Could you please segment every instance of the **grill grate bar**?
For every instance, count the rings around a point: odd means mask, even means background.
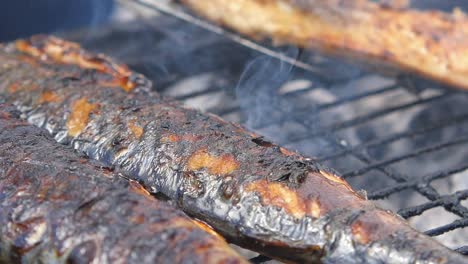
[[[468,164],[465,164],[459,167],[448,171],[444,171],[430,175],[425,176],[421,178],[413,180],[406,182],[398,183],[392,186],[380,189],[376,191],[368,193],[368,198],[373,200],[382,199],[389,196],[394,193],[410,188],[414,188],[419,185],[424,185],[438,179],[444,178],[464,171],[468,170]]]
[[[219,92],[219,88],[213,87],[214,88],[205,89],[201,91],[195,91],[187,94],[176,96],[172,97],[177,100],[182,101],[195,97],[201,96],[214,93],[217,92]]]
[[[402,182],[406,183],[410,180],[406,175],[396,174],[398,173],[391,172],[389,167],[377,166],[375,168],[383,173],[387,176],[397,181],[398,182]],[[436,190],[429,186],[416,186],[416,190],[426,197],[431,200],[436,200],[439,196]],[[347,148],[340,143],[341,139],[331,132],[324,135],[324,138],[336,146],[342,149]],[[370,166],[377,163],[373,163],[371,158],[365,153],[357,152],[353,152],[351,155]],[[301,122],[297,116],[293,116],[293,119],[297,122]],[[303,124],[309,129],[312,129],[310,123]],[[452,209],[446,209],[450,211]],[[366,169],[365,167],[361,169]]]
[[[409,181],[407,176],[395,173],[390,171],[390,168],[386,167],[377,167],[377,169],[389,177],[392,178],[398,182],[405,182],[405,183]],[[438,193],[430,186],[423,186],[421,187],[417,186],[416,190],[426,197],[431,200],[435,200],[439,197]],[[325,135],[325,139],[327,139],[331,143],[337,146],[342,149],[347,148],[340,143],[341,139],[335,135],[331,133]],[[359,160],[367,164],[372,164],[372,159],[364,153],[358,152],[353,152],[352,155]]]
[[[450,119],[444,119],[419,129],[411,131],[406,131],[399,133],[383,138],[368,141],[360,145],[354,147],[348,148],[342,151],[336,152],[332,154],[327,156],[319,157],[317,160],[321,162],[338,158],[346,155],[352,152],[379,146],[392,143],[399,140],[406,138],[411,138],[420,135],[435,131],[450,126],[456,125],[462,122],[468,121],[468,113],[462,115],[456,116]]]
[[[408,103],[403,104],[378,111],[346,121],[337,123],[317,129],[313,127],[309,127],[313,132],[306,135],[302,135],[294,136],[290,138],[288,144],[295,143],[300,141],[317,137],[325,136],[330,133],[341,130],[357,126],[371,121],[393,113],[402,111],[410,108],[427,104],[440,100],[447,97],[453,93],[445,93],[440,95],[434,96],[424,99]],[[307,120],[303,120],[302,123],[308,123]],[[255,127],[256,129],[259,127]]]
[[[466,219],[459,219],[447,225],[446,225],[432,229],[425,232],[423,232],[427,235],[432,236],[438,236],[440,235],[459,228],[464,228],[468,226],[468,219],[464,218]]]
[[[430,200],[434,201],[440,199],[440,196],[436,190],[432,187],[428,185],[424,185],[422,186],[416,185],[414,189]],[[455,214],[463,217],[468,220],[468,216],[465,212],[467,209],[459,204],[459,198],[456,205],[448,202],[441,204],[446,210]],[[387,176],[392,178],[400,182],[408,182],[409,178],[405,175],[398,174],[390,172],[389,167],[375,167]],[[352,155],[361,161],[366,163],[370,165],[372,161],[365,153],[353,152]],[[455,225],[453,224],[440,227],[434,235],[441,234],[452,230],[460,227],[459,225]],[[330,134],[325,137],[336,145],[343,149],[345,148],[340,142],[339,138]]]
[[[255,264],[264,263],[268,261],[272,260],[272,259],[266,256],[262,255],[259,255],[253,258],[249,259],[250,263]]]
[[[401,88],[396,85],[391,85],[386,87],[379,89],[368,91],[367,92],[342,98],[334,102],[319,105],[308,108],[295,109],[296,112],[305,112],[312,113],[305,116],[308,118],[304,118],[302,122],[309,120],[314,117],[319,116],[322,112],[320,111],[330,110],[328,109],[334,108],[350,103],[366,98],[378,95]],[[269,122],[265,122],[254,128],[259,129],[265,128],[271,125],[275,125],[282,124],[285,120],[274,120]],[[297,91],[303,93],[309,91],[313,89],[304,89],[306,90]],[[299,96],[296,93],[295,96]],[[326,128],[322,129],[326,131]]]
[[[455,139],[445,142],[437,144],[427,147],[419,149],[415,151],[386,160],[381,161],[371,164],[368,166],[360,169],[345,173],[343,175],[344,178],[348,178],[358,176],[363,174],[373,169],[386,166],[405,160],[419,156],[423,154],[440,150],[451,146],[463,144],[468,143],[468,136],[462,136]]]
[[[311,116],[317,116],[321,113],[318,112],[327,110],[347,104],[351,103],[367,98],[374,96],[381,95],[395,90],[402,87],[397,85],[391,85],[378,89],[376,89],[359,94],[341,98],[336,101],[329,103],[319,105],[314,107],[308,108],[304,108],[296,109],[296,111],[301,112],[312,112]],[[290,98],[300,96],[320,87],[318,86],[315,86],[304,89],[290,92],[283,94],[284,98]],[[218,111],[215,113],[221,116],[230,114],[243,110],[238,106],[234,106],[229,108],[225,108]],[[263,123],[256,129],[261,129],[271,125],[281,124],[282,121],[275,120]],[[333,90],[333,88],[337,88],[341,85],[335,85],[326,89],[329,90]]]
[[[132,0],[131,2],[151,10],[169,15],[181,20],[197,26],[211,32],[222,36],[248,48],[264,54],[272,58],[274,58],[319,76],[325,80],[328,78],[319,68],[301,61],[299,61],[295,58],[290,57],[282,53],[258,44],[235,33],[228,31],[223,28],[198,18],[183,11],[183,8],[178,5],[164,1]],[[119,0],[124,4],[129,4],[130,0]]]
[[[340,98],[339,100],[329,103],[320,105],[317,107],[317,111],[320,111],[341,106],[345,104],[351,103],[359,100],[366,99],[373,96],[382,95],[391,91],[393,91],[398,88],[400,88],[400,86],[396,85],[392,85],[379,89],[372,90],[364,93],[353,95],[346,97]]]
[[[388,177],[389,177],[396,181],[401,183],[401,182],[405,183],[409,181],[409,177],[405,175],[391,171],[390,167],[376,167],[375,169],[383,173]],[[426,197],[431,200],[436,200],[439,195],[433,188],[429,186],[420,186],[416,185],[416,190]],[[366,153],[358,152],[353,152],[352,155],[359,160],[369,165],[372,164],[372,160]],[[340,145],[338,137],[334,137],[328,136],[327,139],[334,143],[341,148],[345,148],[341,143]]]
[[[468,190],[461,192],[457,192],[458,196],[456,201],[453,201],[454,197],[453,195],[444,196],[446,197],[443,203],[434,202],[434,200],[439,200],[443,199],[432,187],[427,185],[421,186],[416,185],[414,189],[433,202],[438,205],[443,206],[446,210],[462,217],[464,219],[452,223],[448,225],[441,226],[432,230],[427,231],[426,234],[432,236],[437,236],[453,230],[459,228],[467,227],[466,226],[468,220],[468,216],[467,209],[460,204],[460,200],[466,199],[466,197]],[[386,175],[393,178],[404,182],[408,182],[408,177],[402,175],[391,173],[389,172],[388,167],[378,167],[377,169],[382,172]],[[371,162],[369,158],[367,158],[365,154],[353,153],[353,156],[357,157],[358,159],[367,163]],[[413,208],[413,210],[409,209],[405,212],[407,213],[417,212],[419,208]],[[401,215],[405,218],[408,218],[409,216],[405,217],[405,213],[400,211],[397,213]],[[430,206],[431,202],[425,204],[421,206]],[[343,147],[342,143],[336,145]],[[425,211],[426,210],[422,210],[421,213]]]
[[[428,210],[436,207],[445,205],[448,206],[453,206],[457,207],[452,211],[461,217],[468,217],[468,209],[460,205],[460,201],[468,198],[468,190],[460,191],[450,195],[441,196],[436,200],[420,205],[403,209],[398,212],[401,216],[405,218],[409,218],[414,216],[419,215]]]
[[[464,255],[468,255],[468,246],[464,246],[462,247],[461,247],[455,250],[456,251]]]

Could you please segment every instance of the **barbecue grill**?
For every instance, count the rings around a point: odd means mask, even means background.
[[[389,78],[352,64],[292,47],[274,47],[266,43],[257,43],[197,19],[184,9],[172,3],[157,4],[153,1],[120,1],[115,25],[66,35],[67,38],[81,42],[84,47],[114,56],[154,80],[160,93],[174,97],[193,107],[219,115],[227,120],[241,123],[272,141],[312,157],[337,170],[352,186],[384,208],[396,212],[406,219],[417,229],[435,238],[453,250],[468,255],[468,153],[468,112],[464,106],[468,98],[466,93],[433,84],[408,75]],[[133,23],[121,23],[122,17],[132,17]],[[253,258],[254,262],[268,261],[264,256]]]

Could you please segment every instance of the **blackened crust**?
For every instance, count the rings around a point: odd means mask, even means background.
[[[5,263],[246,263],[238,255],[234,253],[222,239],[207,233],[180,211],[163,202],[156,201],[138,183],[126,180],[109,171],[78,157],[72,150],[55,142],[46,132],[18,119],[19,113],[14,111],[11,107],[0,105],[0,262]]]

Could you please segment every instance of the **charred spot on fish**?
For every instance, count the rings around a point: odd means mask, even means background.
[[[152,192],[151,195],[156,199],[162,201],[170,201],[171,199],[170,197],[165,194],[161,192]]]
[[[293,177],[291,178],[295,180],[295,182],[299,182],[303,181],[303,178],[308,171],[308,165],[300,161],[295,161],[290,164],[286,166],[287,169],[295,172],[297,172],[292,175]]]
[[[138,108],[138,100],[137,100],[133,98],[125,98],[122,103],[122,106],[121,106],[123,109],[127,109]]]
[[[49,125],[53,125],[57,124],[57,121],[53,118],[50,117],[50,119],[49,117],[47,122]]]
[[[76,171],[77,167],[76,165],[71,165],[67,167],[68,170],[72,172],[75,171]]]
[[[241,194],[240,196],[239,192],[234,192],[233,196],[230,198],[230,202],[231,201],[233,205],[237,205],[239,203],[241,199]]]
[[[200,113],[195,113],[197,114],[197,118],[203,121],[209,121],[210,119],[211,118],[207,116]]]
[[[274,144],[268,141],[264,140],[264,138],[262,137],[256,137],[258,138],[253,138],[252,141],[253,142],[258,145],[264,147],[271,147],[275,146]]]
[[[75,76],[67,76],[60,79],[60,81],[66,86],[67,86],[71,83],[80,81],[81,79]]]
[[[132,83],[135,87],[144,88],[146,88],[150,89],[152,87],[152,83],[151,81],[140,74],[134,73],[133,72],[126,78],[128,78],[128,82]]]
[[[287,173],[281,176],[281,177],[276,180],[276,181],[281,182],[285,182],[289,181],[289,179],[291,175],[291,173]]]
[[[277,168],[278,173],[270,176],[270,180],[278,182],[285,182],[291,184],[296,187],[300,184],[304,182],[306,178],[309,171],[307,164],[299,161],[284,161],[272,165]]]
[[[76,213],[82,212],[86,214],[90,211],[95,204],[101,200],[101,197],[95,197],[79,205],[75,212]]]
[[[115,168],[113,167],[103,165],[98,167],[106,174],[110,174],[114,172],[115,170]]]
[[[222,128],[222,124],[214,123],[216,124],[211,124],[210,127],[211,130],[215,131],[219,131],[220,128]]]
[[[304,183],[305,179],[306,180],[308,173],[307,171],[293,171],[289,177],[289,183],[295,184],[296,185]]]
[[[13,107],[14,106],[6,106],[6,111],[2,112],[2,118],[4,115],[6,119],[14,118],[16,119],[20,119],[22,113],[18,109]]]
[[[169,129],[170,127],[171,126],[169,122],[162,122],[161,124],[161,128],[165,129]]]
[[[221,194],[223,198],[227,200],[231,199],[236,192],[237,192],[236,188],[236,184],[234,183],[232,179],[226,180],[228,181],[223,182],[220,188]]]
[[[80,264],[91,263],[94,259],[96,255],[97,251],[97,246],[95,242],[93,241],[85,241],[74,247],[71,251],[66,260],[66,264]]]
[[[362,215],[366,214],[366,210],[360,209],[362,210],[355,210],[349,217],[346,221],[347,225],[350,225],[359,219]]]
[[[204,194],[205,192],[205,187],[203,183],[197,176],[194,172],[187,171],[183,173],[185,185],[184,183],[184,190],[187,195],[195,198],[200,196]]]
[[[307,158],[300,161],[307,165],[307,167],[309,172],[321,173],[319,172],[321,171],[328,171],[335,174],[335,175],[339,175],[339,173],[332,169],[322,164],[318,163],[314,160],[310,158]]]
[[[113,138],[111,143],[113,147],[114,146],[118,146],[121,145],[121,144],[124,140],[125,139],[120,136],[117,136]]]

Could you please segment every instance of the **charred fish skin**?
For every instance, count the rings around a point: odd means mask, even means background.
[[[411,76],[416,81],[430,81],[431,85],[468,89],[467,43],[468,39],[468,16],[458,8],[451,13],[434,10],[413,10],[407,1],[383,1],[361,0],[344,1],[338,0],[211,0],[207,1],[187,0],[179,0],[199,15],[255,39],[270,38],[276,43],[285,43],[308,48],[335,57],[343,58],[391,76]]]
[[[356,193],[349,185],[332,171],[311,160],[266,141],[235,124],[226,122],[218,117],[183,107],[180,103],[162,97],[151,91],[147,81],[139,81],[143,86],[136,85],[128,92],[108,79],[116,78],[95,65],[93,70],[83,70],[82,61],[88,61],[90,55],[78,49],[72,51],[81,54],[71,61],[67,46],[53,38],[43,36],[6,46],[0,54],[0,92],[5,101],[15,104],[29,122],[47,129],[59,142],[71,144],[74,148],[92,158],[114,167],[130,178],[138,181],[153,192],[160,192],[172,199],[187,213],[204,221],[235,243],[279,259],[298,262],[354,263],[464,263],[467,259],[414,230],[403,220],[391,213],[379,209]],[[69,54],[65,58],[56,54]]]
[[[235,254],[222,239],[207,233],[183,213],[163,202],[156,201],[138,183],[126,180],[107,170],[97,168],[97,164],[93,164],[77,156],[73,150],[57,143],[46,132],[18,119],[19,114],[10,107],[0,104],[0,262],[14,263],[248,263]]]

